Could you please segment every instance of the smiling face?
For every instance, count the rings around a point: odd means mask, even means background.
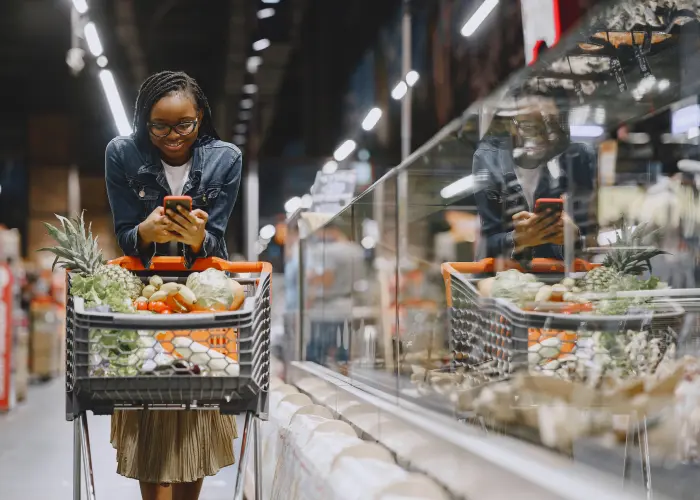
[[[158,148],[164,161],[171,165],[181,165],[188,161],[193,144],[197,138],[202,116],[202,111],[198,110],[194,99],[187,92],[175,92],[165,96],[157,101],[151,109],[148,126],[150,139],[153,145]]]

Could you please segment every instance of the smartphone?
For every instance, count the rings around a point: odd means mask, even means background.
[[[535,201],[535,213],[540,214],[549,211],[551,217],[555,219],[559,219],[563,211],[563,199],[547,198],[541,198]]]
[[[167,216],[167,210],[171,210],[176,213],[179,213],[178,208],[180,206],[184,207],[188,212],[192,212],[192,198],[189,196],[166,196],[164,199],[164,206]]]
[[[541,198],[535,201],[535,213],[540,214],[548,219],[552,223],[548,223],[544,229],[548,229],[560,220],[563,212],[563,199],[545,198]],[[544,215],[548,212],[549,210],[549,215]]]

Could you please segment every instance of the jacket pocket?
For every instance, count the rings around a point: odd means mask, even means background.
[[[141,183],[134,179],[129,181],[129,185],[142,204],[144,211],[144,213],[147,217],[154,210],[158,204],[161,197],[161,190]]]
[[[207,208],[213,205],[220,194],[222,188],[218,187],[209,187],[193,196],[193,208],[198,208],[206,211]]]

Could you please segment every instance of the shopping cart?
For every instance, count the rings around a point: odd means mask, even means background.
[[[246,414],[234,498],[241,499],[251,423],[253,428],[253,450],[256,480],[256,500],[261,500],[259,471],[260,465],[259,421],[267,419],[270,352],[271,265],[267,263],[228,262],[217,258],[200,259],[187,271],[180,257],[154,257],[151,267],[146,270],[138,259],[124,257],[111,262],[131,270],[145,282],[153,275],[158,275],[166,282],[185,282],[190,273],[215,268],[229,273],[244,287],[246,298],[240,310],[214,313],[166,314],[126,314],[86,310],[82,299],[70,296],[72,273],[67,272],[66,357],[66,418],[74,423],[74,500],[81,499],[81,464],[84,468],[87,495],[90,500],[96,499],[88,430],[87,411],[106,416],[117,410],[215,410],[231,415]],[[157,360],[178,358],[174,363],[158,365]],[[180,348],[167,350],[159,339]],[[108,364],[104,358],[105,353],[112,355]]]
[[[443,263],[442,269],[446,287],[450,326],[450,347],[453,367],[475,368],[486,365],[494,380],[508,378],[516,370],[528,367],[528,347],[551,337],[557,337],[561,345],[560,351],[563,355],[573,350],[581,333],[599,331],[615,332],[632,330],[639,331],[649,331],[651,335],[662,338],[664,348],[671,342],[675,341],[683,320],[684,310],[674,301],[655,301],[651,310],[630,311],[623,315],[598,315],[587,313],[570,314],[555,308],[547,312],[523,310],[513,302],[505,299],[481,296],[477,288],[478,281],[494,275],[497,271],[515,269],[535,274],[538,281],[546,283],[557,283],[566,275],[564,262],[546,259],[533,259],[526,271],[517,262],[485,259],[479,262],[463,263]],[[577,258],[572,265],[572,272],[586,272],[597,266]]]

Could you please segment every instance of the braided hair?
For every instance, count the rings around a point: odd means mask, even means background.
[[[202,119],[199,130],[199,136],[205,140],[219,139],[220,138],[214,127],[210,105],[201,88],[194,78],[181,71],[163,71],[154,74],[147,78],[140,87],[136,101],[133,125],[133,136],[138,144],[145,147],[150,143],[149,138],[148,123],[153,105],[166,95],[177,92],[183,92],[189,94],[194,100],[195,105],[202,114]]]

